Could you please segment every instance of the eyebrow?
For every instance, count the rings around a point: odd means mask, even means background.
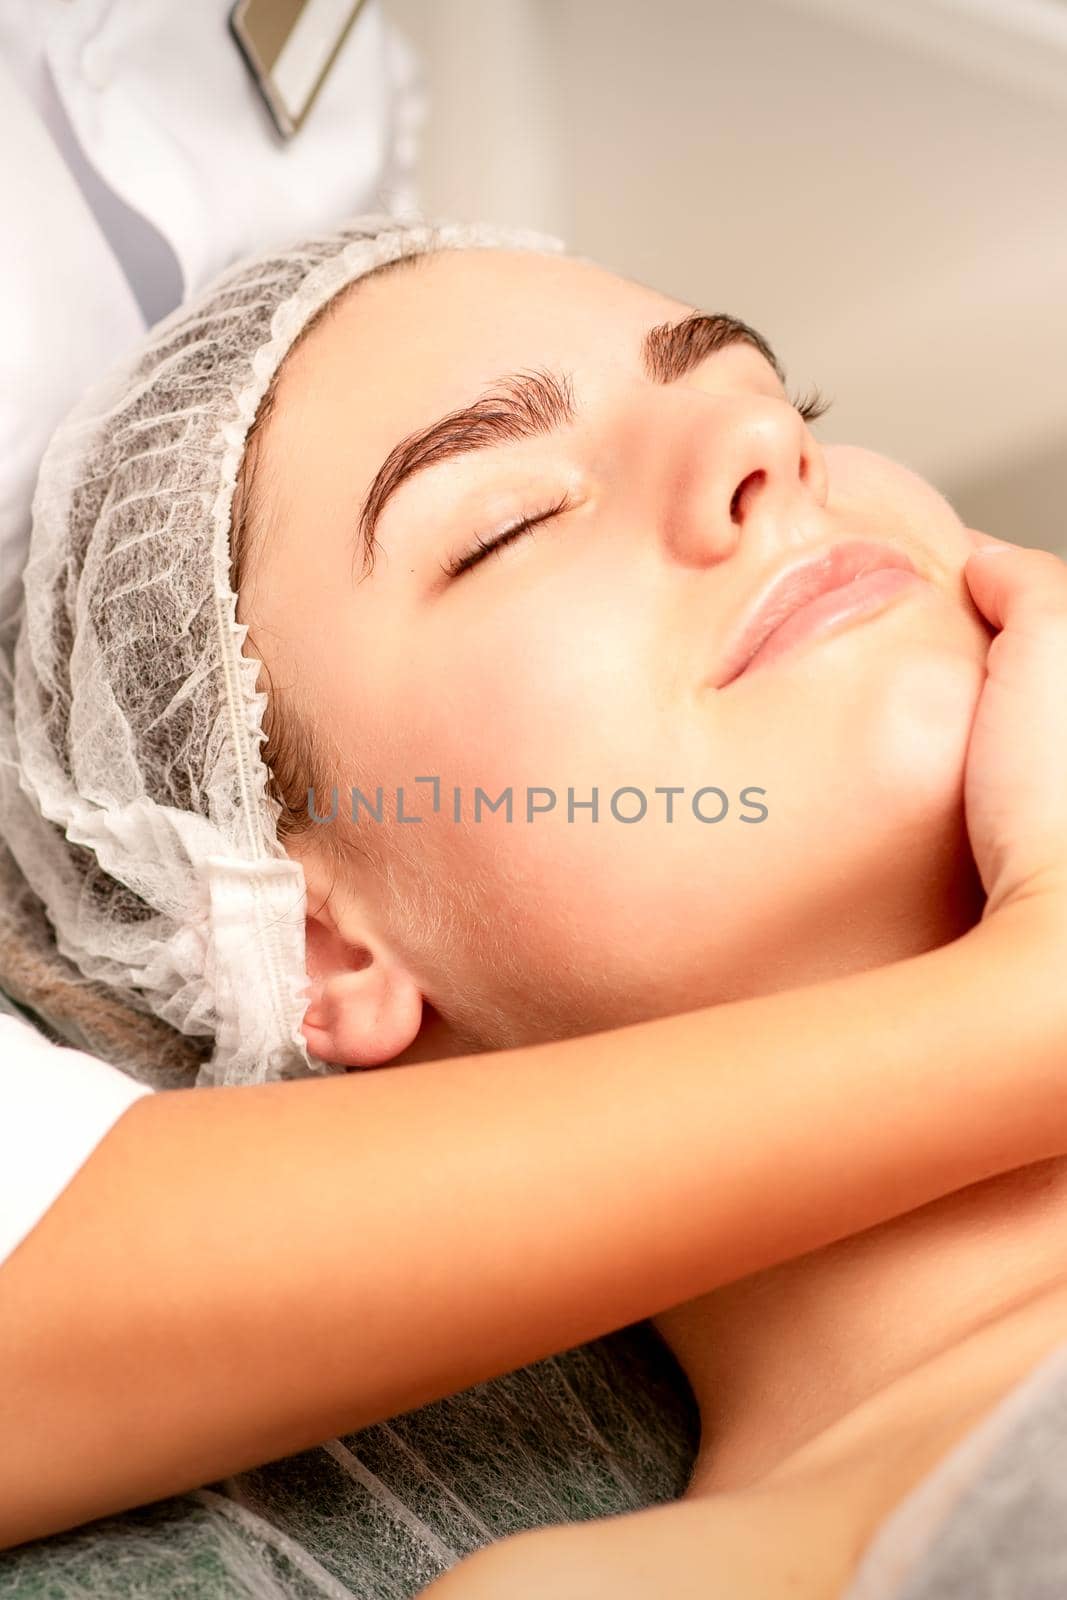
[[[365,577],[372,570],[377,546],[374,531],[387,503],[401,485],[423,470],[478,450],[557,432],[577,420],[577,410],[569,374],[538,370],[507,375],[468,406],[457,409],[401,441],[387,457],[371,485],[360,513],[355,548],[363,547]],[[678,380],[706,358],[731,345],[744,342],[759,351],[784,384],[786,376],[767,340],[752,327],[730,315],[694,312],[678,320],[651,327],[642,340],[641,357],[645,373],[655,383],[668,384]]]

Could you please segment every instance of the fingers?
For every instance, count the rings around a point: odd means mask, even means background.
[[[969,557],[964,570],[975,604],[995,630],[987,652],[985,680],[972,727],[965,777],[965,808],[972,849],[987,896],[986,917],[1008,904],[1040,896],[1067,928],[1067,656],[1067,564],[1052,552],[988,539]]]
[[[1019,548],[1014,543],[1003,540],[975,529],[966,529],[967,532],[975,543],[977,550],[1000,548]]]
[[[968,558],[964,570],[971,593],[978,607],[995,628],[1002,629],[1009,625],[1025,628],[1029,622],[1055,614],[1067,619],[1067,563],[1050,551],[1016,545],[982,535],[984,542]]]

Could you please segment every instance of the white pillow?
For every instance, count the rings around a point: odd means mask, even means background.
[[[52,1044],[26,1021],[8,1013],[0,1000],[0,1263],[25,1239],[123,1112],[134,1102],[154,1091],[111,1065],[81,1051]]]

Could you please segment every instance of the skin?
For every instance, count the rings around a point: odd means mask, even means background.
[[[645,331],[697,309],[583,262],[509,251],[450,251],[358,288],[288,358],[261,446],[267,514],[240,600],[255,649],[332,755],[326,783],[403,786],[420,826],[379,825],[390,876],[326,849],[323,828],[293,846],[308,875],[309,1049],[330,1061],[366,1067],[573,1035],[878,966],[947,943],[979,919],[983,902],[964,823],[962,772],[990,636],[962,577],[975,540],[944,498],[910,471],[863,448],[819,442],[757,350],[733,345],[669,386],[652,383],[639,363]],[[720,1499],[793,1473],[796,1492],[843,1463],[842,1483],[868,1482],[854,1463],[878,1459],[878,1443],[921,1420],[927,1431],[907,1457],[912,1478],[1060,1332],[1067,1167],[1057,1160],[980,1186],[850,1240],[665,1312],[656,1323],[681,1360],[701,1406],[705,1439],[686,1500]],[[803,644],[722,689],[712,683],[729,635],[769,577],[804,554],[856,536],[904,549],[925,581],[881,611]],[[404,485],[383,512],[374,569],[359,582],[350,540],[375,472],[398,441],[474,398],[504,373],[545,367],[569,372],[583,415],[567,431],[441,463]],[[451,787],[497,795],[507,784],[601,793],[601,821],[487,813],[476,826],[450,820]],[[717,826],[651,809],[642,825],[620,826],[606,810],[617,787],[721,786],[733,809]],[[519,517],[554,505],[566,491],[575,508],[448,583],[441,564]],[[935,1361],[971,1338],[968,1373],[952,1409]],[[768,822],[741,826],[733,800],[747,784],[763,788]],[[439,774],[447,803],[435,817],[416,776]],[[1026,1335],[1012,1334],[1011,1313],[1035,1307]],[[869,1533],[877,1494],[856,1515]],[[905,1470],[880,1481],[904,1492]]]
[[[637,353],[646,329],[695,309],[586,263],[513,251],[444,251],[409,271],[364,284],[289,357],[262,447],[269,514],[242,592],[242,611],[272,675],[332,749],[331,772],[319,775],[324,811],[330,783],[403,786],[419,826],[380,823],[395,879],[392,896],[354,861],[339,872],[318,831],[300,845],[313,911],[308,930],[308,970],[316,985],[304,1032],[320,1058],[361,1066],[571,1035],[837,975],[935,946],[976,920],[981,904],[961,813],[961,771],[989,637],[961,575],[973,541],[943,497],[909,471],[864,449],[818,444],[766,359],[744,344],[722,350],[670,387],[650,382]],[[732,629],[770,573],[814,550],[856,536],[902,547],[928,582],[880,614],[719,691],[709,684]],[[502,373],[541,367],[568,370],[584,417],[567,432],[443,462],[401,486],[379,522],[380,553],[369,577],[353,577],[352,529],[372,478],[397,441],[478,395]],[[619,786],[722,787],[732,810],[719,825],[700,823],[684,802],[668,825],[661,796],[640,825],[611,819],[607,799]],[[567,490],[576,508],[442,587],[441,564],[483,534],[556,502]],[[496,794],[545,784],[561,797],[555,812],[529,823],[486,812],[475,826],[451,821],[450,789]],[[581,799],[600,789],[601,821],[565,820],[567,786]],[[748,785],[765,789],[766,823],[741,824],[739,794]],[[439,774],[447,802],[435,818],[417,775]],[[735,518],[730,499],[751,479]]]

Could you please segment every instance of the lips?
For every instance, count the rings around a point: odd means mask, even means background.
[[[745,615],[737,632],[730,640],[715,679],[715,687],[723,687],[740,675],[769,639],[803,608],[827,595],[835,594],[869,573],[895,571],[920,577],[911,559],[900,548],[874,541],[852,540],[840,542],[794,566],[775,578]],[[831,620],[847,615],[851,609],[862,609],[878,598],[867,591],[891,592],[893,588],[907,586],[873,583],[858,586],[855,592],[856,608],[849,608],[849,597],[840,594],[841,605],[823,603],[811,611],[812,628],[817,628],[820,617]],[[805,629],[794,623],[782,640],[799,638]]]

